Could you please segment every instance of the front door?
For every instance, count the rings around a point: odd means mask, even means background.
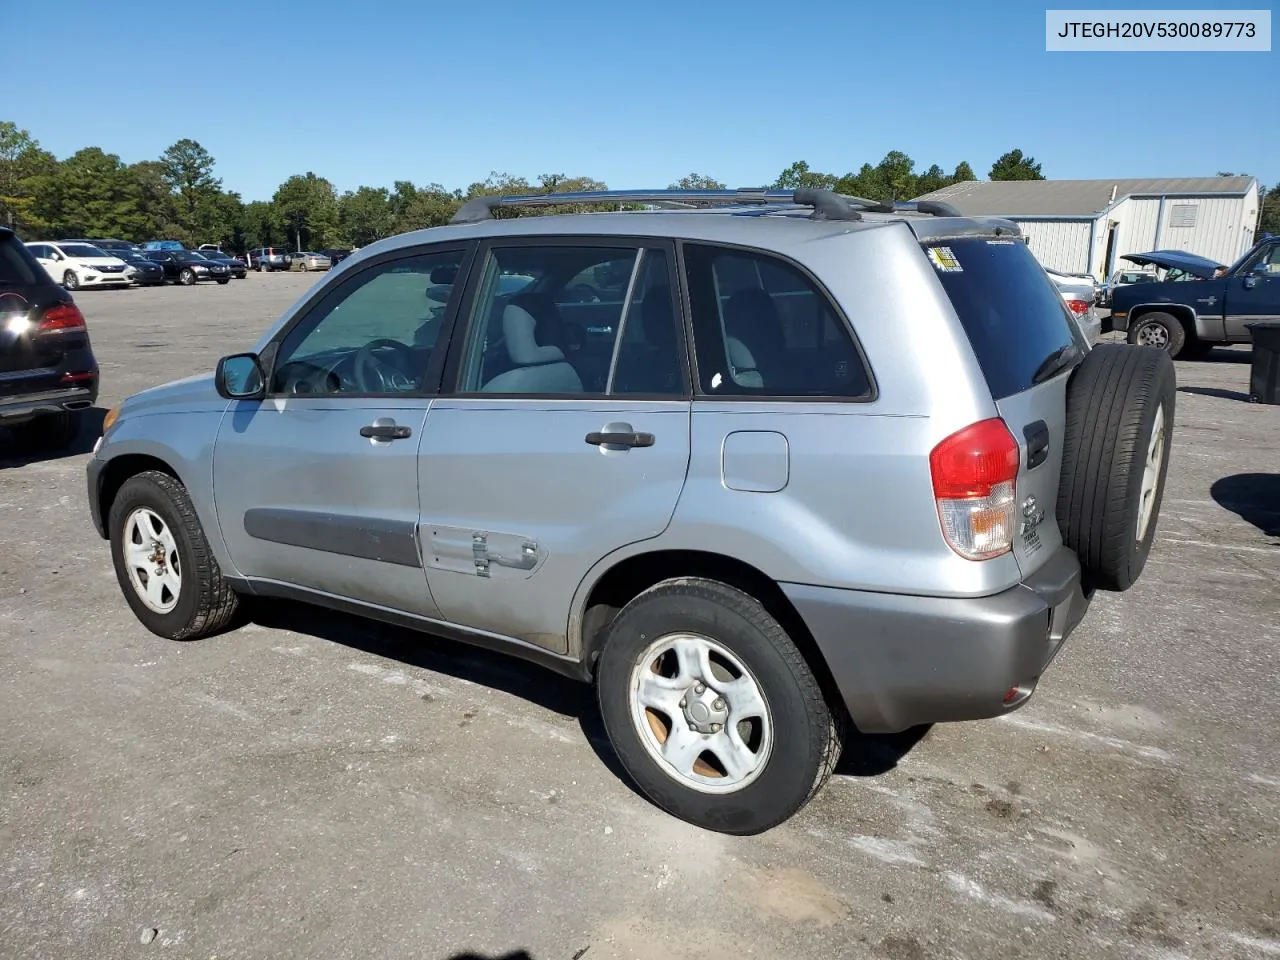
[[[418,502],[417,453],[442,356],[433,365],[435,339],[453,305],[452,282],[465,256],[462,249],[397,253],[334,283],[262,354],[271,382],[266,399],[234,402],[222,420],[214,453],[214,489],[219,523],[233,563],[242,576],[291,585],[424,616],[436,615],[423,570],[417,538]]]
[[[672,295],[672,250],[667,243],[608,239],[579,243],[558,237],[506,242],[490,246],[469,296],[468,321],[454,338],[445,382],[457,388],[436,400],[428,413],[420,461],[421,539],[431,591],[447,619],[565,653],[568,612],[573,594],[593,564],[619,547],[658,536],[669,524],[684,482],[689,459],[690,405],[684,348]]]
[[[1226,338],[1232,342],[1249,342],[1251,338],[1246,324],[1267,320],[1280,320],[1280,243],[1273,243],[1262,248],[1232,276],[1228,279],[1226,286],[1225,322]]]

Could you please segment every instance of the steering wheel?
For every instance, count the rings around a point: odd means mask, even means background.
[[[353,376],[361,391],[368,393],[388,393],[411,392],[416,388],[416,380],[408,375],[403,368],[410,367],[416,362],[416,355],[412,348],[400,341],[388,338],[380,338],[367,343],[358,350],[353,359]],[[389,363],[377,356],[375,352],[384,348],[392,350],[404,359],[404,367],[397,363]]]

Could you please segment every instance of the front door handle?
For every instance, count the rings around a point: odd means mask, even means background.
[[[656,439],[652,433],[638,432],[630,430],[628,425],[611,425],[610,427],[624,427],[628,429],[606,429],[605,431],[588,433],[585,438],[586,443],[597,446],[633,448],[638,447],[650,447],[654,445]]]
[[[385,418],[379,418],[372,423],[361,427],[359,432],[362,437],[386,441],[409,438],[412,434],[411,428],[406,425],[398,425],[392,420]]]

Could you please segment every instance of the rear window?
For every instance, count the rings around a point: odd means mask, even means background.
[[[965,330],[994,398],[998,400],[1031,388],[1037,371],[1049,356],[1081,338],[1058,290],[1021,240],[966,237],[924,244],[925,250]]]
[[[37,284],[44,272],[25,248],[13,236],[0,234],[0,290],[21,286],[32,286]]]

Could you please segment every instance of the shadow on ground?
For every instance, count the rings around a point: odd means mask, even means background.
[[[1250,398],[1247,392],[1236,391],[1218,388],[1204,387],[1179,387],[1177,392],[1203,396],[1249,402]]]
[[[405,664],[509,693],[547,710],[577,720],[585,739],[602,764],[637,794],[642,795],[621,765],[606,736],[592,687],[517,658],[373,620],[286,600],[266,600],[249,604],[249,618],[261,626],[305,634]],[[871,778],[888,772],[928,734],[929,726],[919,726],[897,734],[849,734],[836,775]]]
[[[468,952],[451,956],[448,960],[534,960],[531,954],[524,950],[520,950],[500,955],[487,955]],[[582,953],[577,956],[581,957]]]
[[[1213,484],[1210,492],[1213,499],[1222,507],[1235,513],[1267,535],[1280,538],[1280,473],[1248,473],[1223,477]]]
[[[19,467],[34,463],[51,461],[90,453],[95,443],[102,435],[106,409],[94,407],[80,412],[80,427],[76,438],[69,446],[52,449],[42,449],[36,444],[25,442],[16,431],[0,429],[0,468]]]

